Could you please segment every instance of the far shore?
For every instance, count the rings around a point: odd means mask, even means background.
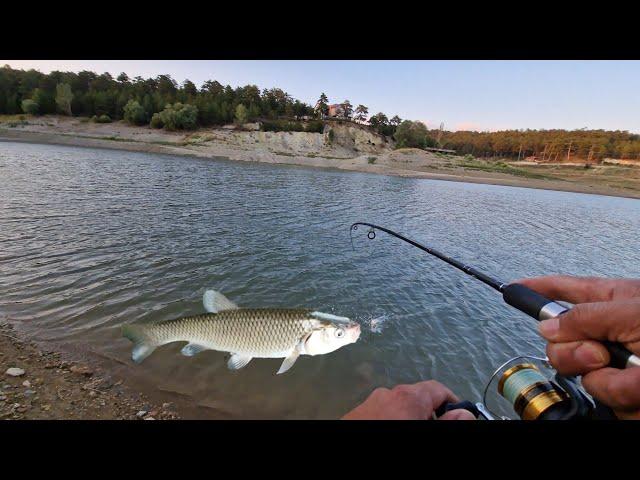
[[[508,186],[635,198],[640,198],[640,180],[618,171],[621,167],[608,167],[619,176],[588,175],[577,168],[568,166],[562,172],[572,168],[576,171],[574,175],[554,176],[536,174],[542,168],[526,166],[521,176],[501,172],[466,168],[460,157],[444,162],[442,157],[414,149],[395,150],[383,149],[375,153],[350,152],[343,148],[323,149],[319,151],[308,135],[322,135],[306,133],[285,135],[288,132],[237,132],[221,129],[192,132],[165,132],[142,127],[131,127],[120,122],[106,125],[93,124],[77,120],[54,117],[53,121],[32,122],[12,128],[0,123],[0,141],[21,142],[110,149],[209,158],[225,158],[230,160],[324,168],[405,177]],[[626,169],[635,173],[635,168],[630,167]]]

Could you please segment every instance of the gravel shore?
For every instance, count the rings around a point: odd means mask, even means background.
[[[133,391],[124,384],[122,379],[114,378],[94,366],[71,360],[62,352],[45,349],[30,341],[19,338],[10,324],[2,323],[0,329],[0,419],[38,420],[42,419],[109,420],[166,420],[179,418],[174,405],[170,403],[156,405],[148,401],[143,394]]]

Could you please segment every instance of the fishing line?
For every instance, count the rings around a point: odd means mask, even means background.
[[[350,230],[351,244],[354,251],[353,238],[353,232],[357,230],[360,225],[368,227],[367,237],[371,240],[376,238],[376,230],[382,231],[442,260],[450,265],[475,278],[501,293],[505,302],[526,314],[540,321],[556,317],[568,311],[572,308],[549,299],[521,284],[502,282],[474,268],[431,248],[406,237],[392,230],[374,224],[363,222],[356,222],[351,225]],[[610,366],[621,369],[640,366],[640,357],[633,354],[620,343],[603,341],[611,356]]]

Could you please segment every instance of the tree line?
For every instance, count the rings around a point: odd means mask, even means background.
[[[108,73],[99,74],[89,71],[82,71],[78,73],[55,71],[45,74],[35,70],[18,70],[6,65],[0,69],[0,114],[58,114],[92,117],[97,121],[126,120],[136,125],[171,126],[177,129],[228,124],[232,122],[243,123],[258,120],[328,118],[329,99],[323,92],[314,107],[295,99],[281,88],[261,89],[254,85],[233,88],[214,80],[205,81],[199,88],[190,80],[186,80],[180,85],[168,75],[160,75],[154,78],[130,77],[124,72],[114,78]],[[339,118],[368,125],[383,135],[392,136],[402,121],[397,115],[389,119],[382,111],[368,118],[368,108],[360,104],[354,109],[348,100],[344,100]],[[286,129],[295,129],[292,123],[283,121],[282,126]],[[270,128],[277,129],[280,124],[271,121]]]
[[[168,75],[160,75],[154,78],[130,77],[124,72],[114,78],[108,73],[99,74],[90,71],[72,72],[53,71],[47,75],[35,70],[18,70],[6,65],[0,69],[0,114],[59,114],[90,117],[100,122],[124,119],[130,123],[174,130],[262,120],[265,130],[323,132],[323,122],[328,117],[330,104],[326,94],[322,93],[314,106],[299,101],[280,88],[260,89],[254,84],[234,88],[214,80],[205,81],[199,88],[190,79],[179,84]],[[640,135],[622,131],[588,130],[512,130],[493,132],[427,130],[423,123],[403,120],[397,115],[390,118],[382,111],[370,116],[367,106],[360,104],[355,107],[345,99],[340,105],[338,118],[368,126],[380,134],[394,138],[398,147],[439,147],[478,157],[501,157],[525,159],[532,156],[547,161],[582,159],[597,161],[607,157],[640,159]]]
[[[215,80],[207,81],[199,88],[190,80],[186,80],[180,85],[168,75],[160,75],[155,78],[129,77],[125,72],[114,78],[108,73],[99,74],[89,71],[82,71],[78,73],[56,71],[46,74],[33,70],[16,70],[7,65],[0,69],[0,113],[5,114],[29,113],[34,114],[62,114],[92,117],[106,116],[114,120],[125,119],[125,106],[130,102],[136,102],[140,107],[135,106],[136,124],[150,123],[154,115],[162,112],[166,106],[178,104],[196,106],[196,123],[201,126],[220,125],[233,122],[236,118],[238,106],[242,105],[244,120],[249,121],[259,118],[300,117],[315,114],[312,107],[293,98],[281,89],[275,88],[261,90],[255,85],[233,88],[229,85],[225,86]]]
[[[509,130],[493,132],[458,131],[454,132],[430,130],[430,135],[436,138],[440,137],[438,144],[443,148],[453,149],[462,154],[470,154],[476,157],[497,157],[519,159],[534,157],[543,161],[557,161],[586,160],[595,162],[607,158],[640,159],[640,135],[622,131],[590,130],[568,130],[557,129],[553,130]]]

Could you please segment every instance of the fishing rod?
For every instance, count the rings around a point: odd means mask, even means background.
[[[556,317],[569,311],[572,307],[563,305],[547,298],[522,284],[502,282],[474,268],[431,248],[406,237],[390,229],[366,222],[355,222],[349,229],[353,249],[353,233],[360,226],[368,227],[367,237],[372,241],[376,236],[375,230],[380,230],[440,259],[461,271],[479,280],[502,294],[503,300],[508,304],[535,319],[540,321]],[[524,414],[524,407],[531,407],[532,403],[522,396],[513,396],[513,392],[504,389],[510,385],[509,377],[517,386],[524,377],[528,377],[527,386],[537,386],[528,392],[530,401],[546,392],[546,407],[565,404],[564,415],[569,407],[574,416],[577,410],[585,411],[584,401],[579,405],[569,402],[560,394],[556,394],[544,379],[534,364],[521,364],[506,370],[499,386],[500,393],[521,408],[519,414]],[[640,367],[640,359],[618,342],[602,341],[609,352],[611,358],[609,366],[620,369]],[[577,399],[581,394],[575,391],[576,380],[555,375],[555,383],[560,386],[565,394],[572,393]],[[482,403],[475,404],[475,410],[471,409],[470,402],[462,402],[459,406],[465,403],[473,412],[489,418],[489,412],[482,412],[486,408]],[[557,418],[562,409],[546,409],[548,418]],[[485,390],[485,397],[489,385],[502,368],[506,368],[509,362],[505,362],[492,376]],[[520,356],[513,359],[526,358],[542,361],[547,365],[546,360],[535,357]],[[541,405],[538,400],[538,410],[533,410],[542,416]],[[601,411],[601,405],[596,401],[592,406]],[[550,400],[555,395],[556,403]],[[532,416],[530,408],[528,416]],[[555,410],[555,415],[549,412]]]

